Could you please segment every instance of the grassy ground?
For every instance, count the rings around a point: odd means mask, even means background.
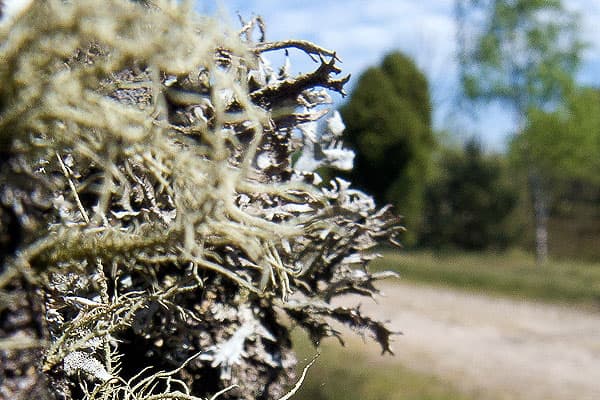
[[[537,266],[532,256],[521,253],[493,254],[469,254],[465,253],[436,255],[429,252],[397,251],[386,251],[383,258],[374,261],[370,267],[376,270],[396,270],[404,280],[448,286],[493,294],[505,295],[534,300],[583,304],[595,307],[600,306],[600,264],[562,261],[552,261],[543,266]]]
[[[396,363],[388,362],[368,354],[359,343],[349,343],[347,347],[340,347],[336,341],[329,341],[321,347],[321,354],[317,361],[309,371],[303,386],[294,398],[300,400],[474,400],[469,397],[459,393],[453,386],[434,377],[414,372]],[[316,350],[308,344],[308,340],[302,335],[297,335],[294,339],[294,345],[297,349],[301,367],[306,365],[315,354]]]
[[[384,257],[373,262],[370,267],[375,270],[393,270],[399,273],[404,280],[450,287],[490,294],[542,301],[582,305],[596,308],[600,307],[600,264],[576,262],[554,261],[543,267],[536,266],[534,258],[522,253],[490,254],[447,253],[438,255],[428,252],[400,251],[384,251]],[[301,400],[389,400],[393,399],[412,400],[473,400],[473,398],[461,393],[450,383],[411,370],[390,360],[386,361],[373,356],[357,343],[350,343],[347,348],[342,348],[332,340],[323,345],[320,358],[310,370],[304,385],[295,398]],[[303,367],[314,356],[315,351],[303,335],[296,334],[293,341]]]

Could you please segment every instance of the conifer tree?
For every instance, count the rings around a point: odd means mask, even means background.
[[[356,164],[351,176],[356,184],[373,194],[381,204],[392,203],[404,217],[404,223],[408,230],[407,242],[414,242],[422,225],[423,197],[435,141],[431,126],[431,106],[427,80],[410,59],[401,53],[395,52],[386,56],[379,67],[371,67],[361,75],[347,103],[340,109],[347,127],[348,142],[357,151]]]

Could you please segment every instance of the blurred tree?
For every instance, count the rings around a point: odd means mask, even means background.
[[[510,152],[516,163],[530,161],[543,170],[547,180],[555,183],[576,180],[599,184],[600,178],[598,174],[600,170],[600,90],[592,88],[581,88],[567,95],[565,106],[560,109],[548,113],[541,110],[533,110],[530,114],[525,128],[522,133],[511,141]]]
[[[498,100],[510,106],[517,115],[519,131],[523,129],[529,116],[537,110],[549,110],[561,104],[565,94],[572,90],[574,72],[577,67],[582,46],[578,38],[576,15],[566,11],[560,0],[456,0],[456,13],[458,25],[458,42],[462,84],[467,98],[478,101]],[[548,209],[545,181],[546,173],[543,166],[535,163],[538,159],[529,157],[530,152],[525,152],[522,165],[526,165],[526,171],[532,197],[536,230],[536,254],[539,262],[544,264],[548,253],[547,217]],[[531,149],[535,144],[531,143],[527,147]]]
[[[531,113],[524,131],[513,139],[510,146],[510,154],[514,163],[525,169],[524,163],[530,160],[544,171],[546,193],[550,201],[549,222],[551,253],[556,256],[585,258],[599,260],[600,250],[596,250],[600,241],[600,176],[598,172],[600,168],[600,90],[593,88],[582,88],[571,93],[567,98],[564,107],[553,112],[536,111]],[[577,237],[577,241],[566,241],[559,239],[566,237]],[[552,241],[553,236],[558,239]]]
[[[405,217],[404,222],[408,229],[408,233],[404,240],[408,244],[413,244],[421,227],[424,190],[431,159],[431,153],[435,142],[431,127],[431,107],[427,80],[424,75],[409,58],[397,51],[386,56],[380,66],[370,68],[362,74],[349,100],[340,110],[347,127],[347,142],[357,150],[352,180],[359,186],[374,194],[378,201],[394,204],[399,212]]]
[[[437,177],[431,181],[426,192],[425,221],[421,244],[439,249],[448,246],[468,250],[505,249],[515,240],[517,228],[510,218],[517,204],[518,194],[514,186],[510,184],[507,178],[506,162],[498,157],[485,155],[479,143],[474,140],[469,140],[461,151],[447,149],[442,152],[439,162]]]

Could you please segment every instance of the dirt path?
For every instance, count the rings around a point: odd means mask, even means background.
[[[362,309],[370,314],[391,321],[392,329],[404,332],[394,342],[395,358],[388,358],[388,363],[396,360],[405,366],[439,376],[478,399],[561,400],[600,400],[600,314],[562,307],[515,300],[501,299],[446,289],[401,283],[384,285],[385,298],[379,300],[379,305],[364,303]]]

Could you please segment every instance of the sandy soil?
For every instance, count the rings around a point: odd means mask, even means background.
[[[476,399],[563,400],[600,400],[600,314],[566,307],[490,297],[446,289],[401,283],[382,285],[386,297],[379,300],[379,304],[363,303],[361,308],[369,314],[389,321],[392,328],[403,333],[394,340],[395,357],[387,358],[387,362],[399,362],[405,366],[434,375],[453,383],[457,388],[473,395]]]

